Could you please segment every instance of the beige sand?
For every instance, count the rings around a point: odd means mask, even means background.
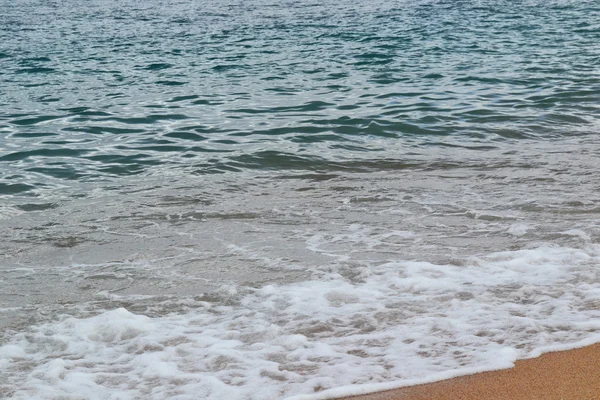
[[[518,361],[515,368],[460,377],[430,384],[414,386],[367,395],[349,397],[345,400],[491,400],[600,400],[600,344],[578,349],[545,354],[538,358]]]

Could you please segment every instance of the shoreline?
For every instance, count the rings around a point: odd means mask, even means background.
[[[470,374],[435,382],[403,387],[369,394],[333,398],[339,400],[450,400],[454,399],[469,400],[528,400],[539,399],[550,400],[575,399],[590,400],[600,398],[600,342],[583,347],[545,353],[538,357],[518,360],[512,368]]]

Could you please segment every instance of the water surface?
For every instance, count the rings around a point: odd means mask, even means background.
[[[346,385],[401,384],[502,366],[552,346],[568,346],[595,340],[600,332],[599,211],[600,111],[600,7],[596,1],[288,1],[136,2],[126,1],[0,2],[0,395],[11,398],[143,398],[272,399],[311,394]]]

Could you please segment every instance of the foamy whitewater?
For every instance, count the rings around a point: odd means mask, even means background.
[[[542,348],[563,343],[576,343],[598,337],[600,290],[598,279],[600,246],[591,244],[580,249],[552,247],[497,253],[465,259],[463,265],[438,265],[426,262],[392,262],[359,271],[349,280],[337,274],[324,274],[317,279],[286,285],[269,285],[253,290],[224,286],[212,295],[185,301],[188,312],[149,317],[118,308],[87,318],[64,316],[54,322],[35,326],[14,336],[10,342],[0,348],[0,363],[3,385],[17,386],[13,399],[54,398],[122,399],[147,398],[180,399],[229,399],[328,398],[326,393],[298,396],[341,386],[363,384],[368,386],[329,394],[354,393],[377,388],[376,382],[388,382],[387,387],[482,370],[504,368]]]

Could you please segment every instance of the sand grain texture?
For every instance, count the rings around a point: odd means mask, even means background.
[[[578,349],[544,354],[538,358],[518,361],[514,368],[465,376],[429,384],[415,386],[366,395],[348,397],[343,400],[502,400],[600,400],[600,344]]]

